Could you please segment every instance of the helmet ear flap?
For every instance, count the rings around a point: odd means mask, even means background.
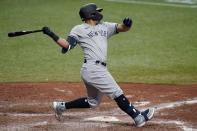
[[[95,17],[96,16],[96,12],[92,13],[91,12],[90,17],[91,19]]]

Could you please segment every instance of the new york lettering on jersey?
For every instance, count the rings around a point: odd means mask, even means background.
[[[95,36],[102,36],[107,37],[107,31],[103,30],[98,30],[100,31],[90,31],[87,35],[91,38]]]

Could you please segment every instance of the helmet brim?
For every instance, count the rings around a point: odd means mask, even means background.
[[[97,8],[96,11],[100,12],[104,9],[101,8]]]

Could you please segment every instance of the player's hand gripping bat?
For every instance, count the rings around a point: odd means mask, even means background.
[[[33,33],[39,32],[43,32],[43,30],[33,30],[31,31],[22,31],[12,32],[8,33],[8,37],[14,37],[28,34]]]

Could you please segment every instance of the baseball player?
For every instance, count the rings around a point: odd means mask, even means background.
[[[83,50],[84,56],[84,63],[82,66],[80,74],[82,79],[83,80],[87,90],[87,97],[75,99],[75,100],[67,102],[53,102],[53,107],[55,111],[56,118],[60,121],[62,117],[62,113],[66,110],[76,108],[94,108],[98,106],[101,102],[104,95],[106,95],[111,99],[115,100],[120,109],[129,115],[134,121],[137,127],[141,127],[149,120],[153,117],[154,112],[154,108],[150,108],[146,110],[141,112],[134,107],[125,96],[122,90],[111,75],[108,70],[106,66],[107,58],[107,44],[108,46],[107,40],[112,36],[121,32],[125,32],[130,30],[132,25],[132,20],[129,18],[124,18],[122,24],[106,22],[101,22],[103,15],[101,14],[102,8],[98,8],[94,3],[90,3],[81,7],[79,13],[81,19],[84,23],[75,26],[71,31],[67,39],[67,40],[58,36],[47,27],[43,27],[43,33],[51,37],[58,45],[62,47],[62,53],[65,53],[74,48],[77,44],[80,45]]]

